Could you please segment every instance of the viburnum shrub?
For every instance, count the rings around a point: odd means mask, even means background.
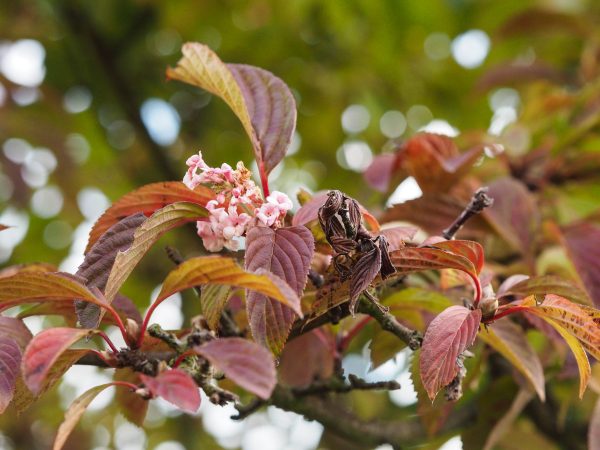
[[[588,357],[600,358],[600,287],[598,257],[587,252],[586,243],[600,240],[600,228],[589,219],[559,226],[548,200],[553,184],[587,175],[574,153],[553,153],[545,142],[534,153],[514,154],[488,137],[465,138],[463,152],[450,137],[420,132],[376,159],[364,175],[371,188],[389,194],[406,176],[413,176],[424,195],[374,214],[339,190],[298,194],[300,208],[292,214],[292,200],[284,193],[269,189],[268,175],[284,157],[296,126],[295,100],[285,83],[267,71],[252,66],[223,63],[206,45],[187,43],[178,66],[167,71],[168,77],[198,86],[222,98],[239,118],[252,144],[260,178],[259,187],[243,163],[210,168],[200,152],[190,151],[184,180],[150,184],[124,195],[99,218],[90,234],[84,261],[75,274],[61,273],[45,263],[11,267],[0,272],[0,310],[26,304],[16,317],[0,315],[0,410],[22,411],[60,380],[73,364],[93,364],[114,370],[114,382],[92,388],[72,403],[58,432],[54,448],[61,449],[88,405],[104,389],[116,385],[125,417],[141,426],[149,400],[160,396],[185,411],[195,412],[200,404],[199,388],[216,404],[235,403],[240,419],[269,404],[300,413],[367,447],[387,442],[397,447],[453,431],[462,423],[477,420],[477,410],[453,404],[466,392],[480,392],[490,371],[513,375],[521,389],[505,421],[513,420],[534,395],[546,399],[544,366],[556,377],[556,360],[562,361],[566,342],[579,373],[578,396],[582,397],[592,373]],[[368,343],[373,367],[377,367],[408,346],[412,351],[412,381],[419,395],[417,411],[423,423],[409,427],[363,422],[346,410],[334,395],[351,391],[403,389],[394,381],[371,383],[341,370],[341,358]],[[167,250],[176,267],[166,276],[157,297],[142,318],[132,301],[118,292],[143,257],[165,232],[195,222],[201,256],[184,259],[176,249]],[[156,307],[173,294],[195,288],[203,312],[184,330],[165,330],[151,321]],[[21,319],[35,315],[62,315],[71,327],[49,328],[33,337]],[[548,245],[563,249],[563,258],[543,265],[539,261]],[[110,325],[117,325],[127,346],[118,349],[103,330]],[[528,338],[527,331],[538,332],[536,352]],[[88,340],[96,336],[107,344],[100,350]],[[480,442],[491,449],[498,432]],[[86,338],[87,348],[69,348]]]

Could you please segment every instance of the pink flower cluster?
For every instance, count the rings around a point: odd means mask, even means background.
[[[259,189],[251,179],[251,173],[240,160],[237,165],[235,170],[224,162],[220,168],[214,168],[207,165],[203,160],[201,152],[187,159],[188,170],[182,182],[192,189],[201,184],[209,185],[217,194],[216,200],[211,200],[205,205],[209,213],[209,221],[197,221],[198,234],[203,240],[203,244],[208,251],[217,252],[225,248],[236,251],[239,247],[239,238],[244,236],[250,226],[261,225],[275,228],[280,227],[286,214],[292,207],[292,202],[286,194],[274,190],[264,202]]]

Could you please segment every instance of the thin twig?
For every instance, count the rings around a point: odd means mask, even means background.
[[[363,296],[358,305],[357,312],[369,315],[378,322],[383,329],[394,334],[405,343],[413,350],[420,348],[422,343],[422,335],[417,331],[409,328],[403,325],[390,313],[385,311],[374,301],[369,300]]]
[[[493,199],[487,195],[488,189],[487,187],[482,187],[475,192],[470,202],[455,221],[447,228],[442,232],[442,236],[446,239],[451,240],[467,221],[473,216],[479,213],[493,204]]]

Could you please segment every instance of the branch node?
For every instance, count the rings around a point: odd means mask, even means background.
[[[493,204],[493,199],[487,195],[488,187],[481,187],[473,195],[470,202],[455,221],[447,228],[443,230],[442,235],[445,239],[449,240],[453,239],[456,234],[469,219],[473,216],[480,213],[482,211]]]

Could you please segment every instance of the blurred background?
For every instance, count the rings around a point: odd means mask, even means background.
[[[567,91],[578,79],[574,69],[580,65],[594,23],[600,16],[600,3],[593,0],[430,0],[426,1],[362,0],[327,2],[316,0],[189,1],[127,0],[78,1],[48,0],[1,0],[0,5],[0,222],[14,227],[0,234],[0,267],[31,261],[47,261],[68,272],[80,265],[90,227],[113,200],[146,183],[183,178],[186,158],[201,149],[209,165],[234,164],[240,159],[252,167],[252,150],[240,124],[223,102],[193,87],[165,80],[165,68],[178,62],[182,42],[197,41],[208,44],[224,61],[256,65],[275,73],[292,88],[298,107],[297,130],[288,156],[272,174],[272,187],[294,196],[300,187],[312,191],[336,187],[376,210],[387,204],[421,194],[414,180],[403,183],[390,199],[366,188],[361,175],[376,155],[393,149],[390,140],[407,138],[422,129],[457,136],[471,129],[502,140],[505,129],[519,117],[524,94],[521,82],[536,78],[562,82]],[[228,420],[234,409],[213,407],[205,400],[197,416],[181,415],[160,400],[152,403],[144,431],[118,416],[111,389],[94,401],[70,445],[72,449],[147,449],[166,450],[223,448],[264,449],[314,449],[322,439],[323,427],[272,407],[240,423]],[[61,386],[20,417],[0,417],[0,449],[47,449],[66,406],[86,389],[111,378],[95,368],[77,367],[70,370]],[[355,398],[355,407],[363,417],[400,415],[398,407],[414,403],[404,357],[367,375],[371,380],[399,377],[404,388],[396,394]],[[141,308],[146,307],[170,264],[159,244],[124,289]],[[164,327],[177,328],[198,309],[183,296],[164,303],[155,316]],[[164,238],[186,248],[200,247],[192,232]],[[368,370],[359,355],[346,362],[357,374]],[[48,324],[31,317],[26,320],[34,333]],[[460,438],[453,438],[444,449],[461,448]]]

